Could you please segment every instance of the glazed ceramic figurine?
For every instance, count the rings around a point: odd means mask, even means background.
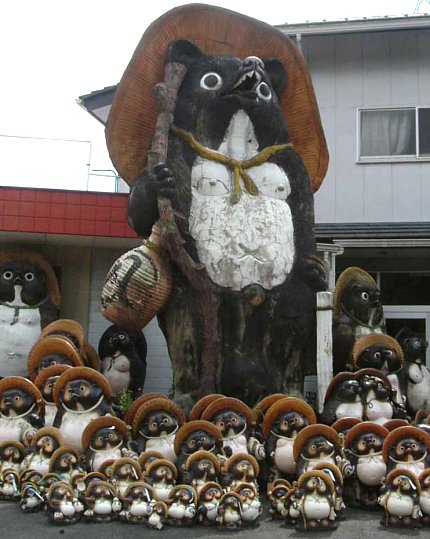
[[[132,402],[131,406],[124,412],[123,419],[127,425],[132,426],[135,415],[141,406],[146,403],[154,399],[159,398],[170,400],[167,396],[160,393],[150,392],[151,393],[146,393],[142,395]]]
[[[218,456],[222,454],[222,433],[217,427],[208,421],[200,420],[197,420],[188,422],[179,429],[175,437],[174,447],[177,458],[177,467],[180,474],[185,471],[185,464],[190,455],[200,450],[208,451]]]
[[[313,469],[315,465],[325,461],[336,465],[341,466],[341,462],[340,449],[337,432],[332,428],[326,425],[320,424],[315,424],[304,428],[299,433],[295,439],[294,443],[293,452],[296,463],[296,473],[298,477],[304,473]]]
[[[109,479],[111,484],[115,487],[120,498],[124,497],[126,490],[130,484],[142,480],[142,473],[138,462],[128,457],[123,457],[115,461],[112,468],[112,473]]]
[[[213,402],[219,398],[225,397],[226,396],[218,393],[212,393],[208,395],[205,395],[196,401],[190,412],[188,416],[188,420],[191,421],[202,419],[202,415],[208,406]]]
[[[421,514],[420,505],[420,495],[421,491],[419,481],[415,475],[406,469],[400,468],[390,472],[385,479],[384,490],[380,498],[380,505],[382,505],[385,513],[380,523],[386,527],[402,527],[406,528],[419,527]]]
[[[66,482],[56,482],[50,486],[46,497],[47,503],[47,508],[46,512],[51,523],[62,525],[73,524],[79,520],[84,509],[83,505],[74,495],[71,485]]]
[[[419,501],[422,515],[421,519],[421,523],[426,526],[430,526],[430,468],[428,468],[420,474],[418,478],[420,483],[420,489],[421,489]]]
[[[111,522],[117,518],[122,508],[122,506],[115,489],[110,483],[103,481],[92,481],[89,485],[85,494],[85,503],[86,509],[84,513],[85,518],[88,522],[103,523]]]
[[[323,463],[317,464],[314,468],[314,470],[319,470],[323,472],[329,476],[333,483],[334,487],[334,492],[333,496],[334,508],[336,516],[336,520],[340,521],[345,519],[345,511],[346,507],[343,499],[343,495],[344,479],[342,473],[339,468],[335,465],[330,463]]]
[[[399,469],[405,469],[412,473],[417,478],[424,470],[430,466],[430,438],[428,434],[419,428],[411,426],[406,427],[401,427],[390,432],[385,439],[382,450],[384,459],[387,466],[387,473]]]
[[[145,451],[156,451],[162,454],[163,457],[175,463],[177,458],[174,448],[174,442],[177,431],[185,422],[185,418],[181,408],[169,399],[164,398],[162,399],[152,399],[140,406],[134,416],[132,426],[132,432],[133,438],[137,445],[137,451],[139,454]]]
[[[388,434],[388,430],[382,426],[372,422],[362,422],[351,429],[346,436],[344,442],[344,453],[348,459],[352,467],[352,476],[348,480],[348,485],[352,485],[348,492],[347,500],[349,505],[360,506],[368,509],[377,507],[380,490],[381,481],[386,474],[386,464],[382,452],[384,441]]]
[[[83,432],[81,444],[85,455],[86,464],[88,471],[98,471],[103,462],[111,459],[116,460],[126,456],[132,457],[137,455],[127,448],[128,435],[126,423],[117,418],[109,415],[95,419],[88,424]]]
[[[165,501],[169,499],[170,491],[176,485],[177,471],[176,467],[172,462],[165,459],[161,459],[153,462],[148,466],[145,480],[154,488],[154,499],[161,501]]]
[[[89,473],[76,473],[70,478],[69,482],[73,488],[76,497],[84,503],[85,493],[89,485],[93,481],[106,481],[107,477],[103,474],[99,472],[91,472]]]
[[[52,427],[54,422],[55,417],[58,411],[58,409],[53,396],[53,389],[56,382],[64,371],[70,368],[68,365],[59,365],[54,365],[41,371],[39,375],[35,378],[34,383],[41,393],[45,406],[45,427]]]
[[[207,482],[201,489],[198,498],[198,523],[205,525],[215,525],[218,521],[218,516],[219,502],[223,494],[223,489],[218,483],[212,482]]]
[[[394,401],[395,395],[390,382],[387,377],[375,369],[360,369],[355,375],[362,389],[362,396],[364,411],[363,419],[375,422],[381,425],[395,417],[399,411],[401,418],[400,408]]]
[[[167,510],[168,510],[167,506],[164,502],[160,501],[156,501],[153,505],[151,514],[149,516],[146,524],[149,528],[156,529],[162,529],[167,522]]]
[[[46,473],[48,474],[44,474],[38,486],[43,496],[46,497],[46,495],[51,485],[62,480],[59,474],[53,473]]]
[[[42,427],[44,423],[44,405],[42,397],[39,391],[35,385],[27,379],[16,376],[10,376],[0,380],[0,443],[7,440],[13,440],[28,445],[38,428]]]
[[[258,492],[256,487],[254,484],[246,483],[241,483],[235,487],[234,492],[240,496],[242,504],[242,522],[244,526],[251,526],[256,524],[263,510],[263,508],[258,496]]]
[[[219,482],[220,472],[220,462],[215,455],[207,451],[197,451],[188,458],[185,465],[186,472],[182,474],[182,479],[184,483],[189,484],[193,487],[198,495],[199,495],[202,488],[207,482]]]
[[[12,468],[2,470],[0,477],[0,500],[18,500],[20,497],[20,477],[18,472]]]
[[[64,443],[60,432],[56,429],[52,427],[44,427],[36,432],[29,447],[26,452],[26,455],[21,465],[21,469],[32,469],[44,474],[48,473],[51,458],[54,452]]]
[[[30,351],[28,358],[28,375],[33,382],[44,370],[54,366],[63,365],[71,367],[76,367],[83,366],[83,362],[78,352],[75,347],[66,337],[58,335],[51,335],[40,339],[36,342]]]
[[[293,450],[294,440],[299,432],[305,427],[316,423],[316,417],[312,408],[304,401],[300,399],[287,397],[278,399],[275,402],[266,412],[262,424],[262,429],[263,435],[266,441],[266,449],[268,469],[267,473],[268,489],[271,490],[271,485],[278,477],[295,477],[296,465],[293,454]]]
[[[351,417],[345,417],[334,422],[331,426],[338,434],[338,438],[342,448],[343,446],[345,437],[351,428],[360,423],[362,420],[357,418]]]
[[[62,480],[68,482],[75,474],[84,473],[84,471],[80,464],[80,461],[78,453],[73,447],[63,445],[53,453],[50,461],[49,470],[50,473],[56,473],[60,476]]]
[[[62,374],[55,384],[53,393],[58,409],[54,422],[54,427],[58,428],[62,434],[66,444],[82,452],[82,435],[85,428],[91,421],[107,414],[113,415],[110,401],[111,391],[108,381],[98,372],[88,367],[75,367],[69,369]]]
[[[218,520],[219,526],[232,530],[239,530],[242,526],[242,504],[240,496],[236,493],[232,492],[224,493],[219,502],[218,511],[219,515]]]
[[[24,458],[24,453],[25,449],[23,445],[19,442],[10,440],[12,441],[5,441],[0,444],[0,473],[5,469],[12,468],[19,472],[21,469],[21,463]]]
[[[272,519],[286,519],[286,509],[285,502],[288,494],[292,489],[292,485],[288,482],[283,480],[282,483],[275,482],[272,488],[267,492],[269,504],[269,512],[271,515]]]
[[[324,401],[324,407],[320,417],[321,422],[331,426],[337,420],[348,417],[353,417],[358,419],[362,419],[364,414],[364,409],[362,401],[362,389],[354,374],[350,372],[341,372],[336,375],[330,383],[327,389]]]
[[[334,309],[333,316],[333,350],[334,374],[352,369],[353,359],[352,355],[355,342],[364,335],[385,333],[385,324],[383,308],[380,298],[380,291],[374,279],[363,269],[356,267],[350,267],[343,271],[337,280],[333,298]]]
[[[143,453],[139,456],[137,460],[141,468],[143,476],[146,476],[147,472],[147,467],[155,460],[164,458],[162,454],[158,452],[154,451],[149,451]]]
[[[225,490],[232,491],[241,483],[252,483],[258,489],[258,485],[257,481],[259,473],[259,466],[257,460],[251,455],[246,453],[240,454],[240,453],[232,456],[228,459],[224,466],[225,471],[224,471],[222,479],[222,484]]]
[[[142,481],[138,481],[133,483],[132,483],[127,487],[122,500],[122,510],[119,514],[119,517],[122,522],[137,524],[146,523],[153,510],[154,501],[153,503],[154,494],[152,487],[148,484]]]
[[[27,469],[20,473],[20,485],[22,486],[26,483],[30,483],[34,484],[38,486],[42,480],[44,474],[38,471]]]
[[[0,252],[0,333],[2,337],[0,344],[0,378],[11,376],[27,376],[27,360],[30,349],[38,339],[43,328],[52,321],[58,319],[58,311],[60,304],[60,292],[58,282],[53,269],[47,259],[37,252],[18,249],[4,250]]]
[[[296,529],[302,531],[312,531],[330,529],[335,529],[337,526],[333,498],[335,490],[333,483],[329,476],[325,473],[319,470],[311,470],[302,474],[298,481],[296,493],[296,504],[301,516],[296,523]]]
[[[167,516],[169,524],[176,526],[191,526],[195,521],[197,514],[196,503],[197,505],[197,495],[194,489],[189,485],[177,485],[171,489],[169,497]]]
[[[245,403],[238,399],[231,397],[220,397],[211,402],[201,416],[201,420],[206,420],[212,422],[221,431],[223,439],[223,447],[224,453],[228,456],[240,453],[250,453],[258,460],[263,460],[265,456],[264,446],[253,436],[251,436],[251,426],[253,419],[251,410]]]
[[[405,360],[402,371],[398,374],[402,390],[406,396],[408,407],[413,414],[420,409],[424,409],[430,412],[430,372],[426,365],[426,353],[428,346],[428,342],[420,335],[408,328],[404,328],[395,336],[402,348]]]
[[[20,494],[21,498],[19,503],[22,511],[26,513],[32,513],[42,511],[45,505],[45,499],[41,493],[39,488],[35,483],[27,482],[21,486],[21,490]]]

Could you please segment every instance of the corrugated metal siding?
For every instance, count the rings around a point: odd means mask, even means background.
[[[171,388],[172,378],[170,362],[164,337],[160,330],[156,319],[153,319],[144,329],[144,333],[147,340],[148,347],[147,362],[147,374],[144,388],[145,392],[158,392],[167,394]],[[90,289],[89,322],[88,339],[91,344],[97,348],[100,337],[111,323],[103,318],[100,308],[100,294],[108,271],[115,260],[123,253],[121,251],[97,249],[99,250],[93,250],[92,257],[91,286]]]
[[[358,107],[411,106],[430,106],[430,72],[427,53],[430,49],[430,30],[400,31],[320,36],[302,36],[302,47],[311,72],[330,153],[330,163],[328,173],[320,189],[315,196],[315,209],[316,221],[321,223],[362,222],[384,222],[427,221],[430,217],[430,162],[356,164],[357,132],[357,119],[356,112]]]

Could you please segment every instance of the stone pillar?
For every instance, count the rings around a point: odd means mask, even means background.
[[[333,294],[330,292],[317,292],[317,352],[316,356],[317,360],[317,376],[318,394],[317,399],[318,407],[318,411],[321,412],[323,408],[324,399],[327,388],[333,377],[332,337]]]

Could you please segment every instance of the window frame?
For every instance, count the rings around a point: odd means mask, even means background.
[[[430,109],[430,106],[420,105],[405,105],[403,106],[367,107],[358,107],[356,124],[357,128],[356,161],[357,164],[376,163],[394,163],[398,162],[402,163],[407,162],[426,162],[430,161],[430,155],[425,156],[421,156],[418,154],[419,148],[419,118],[418,114],[420,109]],[[361,116],[362,112],[381,111],[391,111],[394,110],[415,110],[415,154],[401,155],[364,156],[360,155],[361,151]]]

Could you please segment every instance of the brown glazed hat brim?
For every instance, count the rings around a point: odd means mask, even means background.
[[[270,433],[273,423],[280,414],[289,411],[293,411],[305,416],[309,424],[315,424],[317,420],[315,413],[311,406],[303,400],[293,397],[284,397],[284,398],[276,400],[274,404],[268,409],[264,417],[262,425],[262,430],[264,438],[267,439]]]
[[[358,424],[350,429],[346,435],[344,441],[344,447],[345,449],[349,448],[357,437],[367,432],[375,433],[376,434],[382,436],[384,440],[388,436],[389,432],[384,426],[368,421],[363,421]]]
[[[192,495],[193,499],[192,500],[193,504],[197,502],[197,494],[195,490],[191,485],[185,484],[178,484],[180,485],[175,485],[171,490],[169,496],[170,499],[172,499],[173,495],[179,490],[185,489],[189,491]]]
[[[337,450],[339,446],[338,434],[333,428],[323,424],[315,424],[306,427],[300,431],[294,440],[293,453],[294,460],[297,462],[302,449],[307,440],[312,436],[321,435],[328,439],[333,444]]]
[[[143,481],[136,481],[134,482],[129,484],[126,489],[124,494],[124,498],[128,498],[130,494],[131,490],[137,487],[142,487],[148,490],[151,499],[154,499],[155,492],[153,487],[147,483]]]
[[[211,481],[206,483],[202,486],[202,487],[198,495],[199,503],[207,490],[211,488],[215,488],[219,489],[222,494],[223,490],[222,486],[218,483]]]
[[[150,476],[154,468],[156,468],[160,466],[165,466],[169,468],[172,472],[176,480],[178,473],[176,465],[172,462],[166,459],[160,459],[155,461],[154,461],[148,465],[148,467],[145,476],[148,477]]]
[[[59,397],[61,392],[69,381],[80,379],[87,379],[100,386],[105,397],[110,398],[112,395],[112,391],[108,380],[99,372],[87,367],[73,367],[65,371],[56,382],[53,389],[53,395],[54,401],[58,406],[60,402]]]
[[[185,464],[185,470],[190,470],[190,468],[194,462],[205,459],[210,460],[214,465],[216,470],[217,476],[220,472],[220,462],[214,454],[204,450],[199,450],[188,457]]]
[[[427,468],[421,472],[418,477],[418,480],[420,481],[420,485],[429,475],[430,477],[430,468]]]
[[[57,278],[51,265],[46,258],[39,253],[33,251],[29,251],[17,249],[18,250],[7,250],[0,252],[0,265],[9,262],[28,262],[33,265],[38,266],[44,271],[46,275],[48,292],[49,297],[56,307],[59,308],[61,301],[61,296]]]
[[[358,267],[350,267],[345,269],[337,279],[333,295],[333,310],[334,314],[339,314],[341,310],[341,305],[343,292],[346,286],[353,280],[358,279],[363,282],[366,282],[372,286],[377,287],[376,283],[369,273],[362,269]]]
[[[390,432],[396,429],[397,428],[410,425],[408,421],[404,419],[392,419],[386,422],[385,422],[383,426]]]
[[[429,453],[430,451],[430,437],[425,431],[413,426],[404,426],[396,429],[390,432],[387,436],[384,441],[382,452],[383,457],[385,462],[388,462],[389,454],[390,449],[395,445],[400,438],[407,437],[412,437],[417,439],[421,442],[425,444]]]
[[[151,459],[164,459],[164,455],[156,451],[146,451],[142,453],[141,453],[138,458],[138,462],[141,467],[142,471],[143,471],[145,467],[148,460]]]
[[[189,416],[189,421],[201,419],[201,416],[204,410],[215,400],[225,396],[221,394],[209,394],[199,399],[195,404],[191,410]]]
[[[298,488],[300,488],[309,478],[314,477],[318,477],[323,480],[329,489],[330,493],[333,494],[335,490],[334,483],[328,475],[322,471],[313,469],[302,474],[298,481]]]
[[[335,464],[328,462],[323,462],[316,464],[313,468],[313,470],[317,470],[325,472],[326,469],[330,470],[331,472],[335,477],[340,487],[343,487],[344,482],[343,478],[342,473],[339,468]],[[329,475],[330,479],[333,479],[330,477]]]
[[[225,467],[227,471],[228,472],[235,463],[239,462],[244,460],[250,462],[252,466],[254,469],[256,477],[259,475],[259,465],[256,459],[251,455],[247,453],[238,453],[233,455],[226,461]]]
[[[42,408],[44,409],[44,404],[41,393],[34,383],[27,379],[23,377],[17,376],[9,376],[0,380],[0,395],[6,391],[13,388],[21,389],[31,395],[34,399],[39,409]]]
[[[59,365],[54,365],[42,370],[37,376],[34,381],[34,383],[39,390],[44,387],[45,384],[49,378],[62,376],[61,374],[72,367],[68,365],[58,364]]]
[[[69,339],[61,336],[49,335],[39,339],[30,350],[28,358],[28,374],[33,381],[36,377],[36,371],[39,366],[41,359],[49,355],[58,353],[64,355],[73,362],[74,366],[83,366],[83,363],[79,354],[79,353]]]
[[[253,411],[254,419],[257,424],[261,423],[267,410],[277,401],[288,396],[287,394],[281,393],[277,393],[266,396],[262,399],[254,406]]]
[[[395,478],[399,476],[407,476],[412,482],[416,488],[418,496],[421,492],[421,488],[419,480],[411,471],[403,468],[396,468],[387,474],[385,481],[385,485],[390,485]]]
[[[212,421],[215,416],[221,411],[230,409],[243,415],[247,423],[248,427],[250,427],[253,418],[252,413],[250,409],[244,402],[239,399],[232,397],[220,397],[212,402],[201,415],[201,420]]]
[[[47,336],[51,334],[54,334],[59,331],[69,333],[77,339],[79,343],[79,351],[82,351],[83,347],[84,347],[85,335],[83,327],[80,323],[75,320],[71,319],[59,319],[52,322],[43,328],[41,333],[41,337]]]
[[[181,446],[183,442],[189,434],[198,430],[202,430],[211,435],[219,444],[222,440],[222,434],[220,430],[213,424],[207,421],[203,420],[193,420],[195,421],[190,421],[183,425],[177,432],[175,436],[174,445],[174,449],[177,456],[180,452]]]
[[[0,450],[6,447],[13,446],[17,448],[22,455],[24,454],[25,448],[23,444],[17,441],[10,439],[11,440],[6,440],[0,443]]]
[[[376,333],[366,335],[357,340],[354,345],[352,354],[353,356],[353,361],[354,365],[357,365],[358,358],[365,349],[369,347],[374,345],[383,344],[391,348],[395,351],[401,362],[403,365],[404,359],[403,352],[401,347],[399,343],[392,337],[386,334]]]
[[[132,427],[132,434],[133,438],[137,438],[139,433],[139,428],[141,423],[148,414],[157,411],[164,411],[176,417],[178,421],[179,426],[182,426],[185,422],[185,417],[181,408],[173,401],[165,398],[153,399],[139,407],[134,416]]]
[[[170,400],[164,395],[160,393],[154,393],[148,393],[141,396],[135,400],[127,411],[124,415],[124,422],[131,426],[135,415],[140,406],[154,398],[164,398]]]
[[[142,471],[140,465],[137,460],[135,460],[129,457],[122,457],[119,459],[115,460],[115,463],[113,464],[112,471],[112,475],[114,475],[118,469],[119,468],[123,465],[126,464],[131,464],[135,469],[139,477],[143,476],[142,475]]]
[[[82,434],[82,447],[84,452],[88,448],[92,437],[95,432],[100,429],[106,427],[114,427],[122,434],[125,443],[127,440],[127,425],[123,421],[118,418],[113,416],[108,415],[106,416],[100,417],[93,420],[86,426]]]
[[[107,481],[92,480],[89,484],[85,492],[85,497],[89,497],[91,494],[93,489],[97,486],[102,486],[108,489],[111,493],[113,497],[117,497],[118,495],[115,488],[112,484]]]
[[[326,403],[332,394],[339,385],[344,382],[348,380],[355,380],[356,378],[355,373],[343,371],[335,375],[329,384],[326,391],[324,399],[324,403]]]
[[[290,38],[274,27],[236,12],[205,4],[188,4],[169,11],[152,23],[143,35],[118,85],[106,127],[106,140],[111,159],[122,178],[130,185],[146,164],[147,153],[150,148],[158,113],[158,108],[153,87],[164,80],[164,70],[168,49],[173,42],[179,39],[191,40],[206,54],[238,57],[244,59],[250,56],[257,56],[263,59],[277,58],[286,68],[288,76],[288,86],[279,98],[281,107],[286,119],[291,140],[303,160],[311,181],[313,191],[317,190],[325,175],[328,164],[328,153],[312,82],[303,56]]]
[[[79,454],[77,450],[70,446],[66,445],[63,445],[60,447],[52,454],[49,465],[49,473],[53,472],[53,468],[59,458],[65,453],[72,453],[76,458],[78,463],[79,461]]]
[[[64,488],[69,491],[69,493],[73,494],[73,498],[75,495],[73,489],[73,487],[68,483],[64,481],[59,481],[52,484],[51,484],[49,488],[46,496],[48,501],[50,501],[54,491],[58,488],[60,487]]]
[[[43,427],[37,431],[33,437],[32,441],[32,445],[34,445],[38,440],[44,436],[49,436],[55,439],[60,447],[64,444],[64,440],[62,435],[58,428],[50,427]]]
[[[354,417],[344,417],[335,421],[331,426],[331,427],[339,433],[346,430],[349,430],[356,425],[362,422],[362,420],[358,418]]]
[[[86,365],[96,370],[99,370],[100,364],[100,359],[97,352],[93,346],[89,343],[88,342],[84,342],[83,347],[83,352],[85,356],[84,360]]]

